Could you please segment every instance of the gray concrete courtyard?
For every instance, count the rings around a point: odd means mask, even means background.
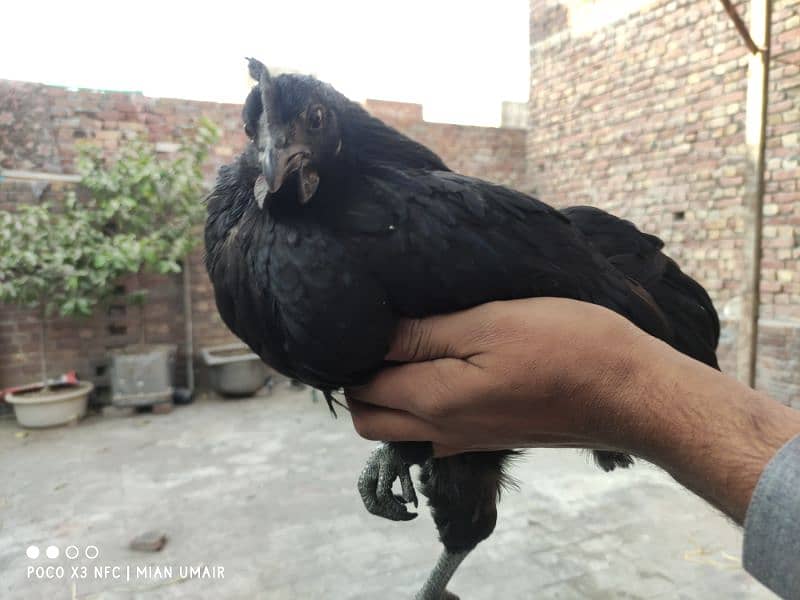
[[[346,415],[332,421],[323,402],[312,404],[309,391],[294,391],[282,385],[271,396],[242,400],[201,399],[168,415],[143,414],[119,419],[91,417],[74,427],[22,432],[11,417],[0,421],[0,476],[4,483],[0,498],[0,597],[15,599],[307,599],[410,599],[440,550],[427,509],[413,523],[393,523],[372,517],[362,508],[355,486],[357,475],[373,445],[357,438]],[[513,468],[521,489],[503,496],[496,533],[467,559],[450,587],[464,599],[681,598],[774,598],[740,568],[741,533],[736,528],[651,465],[641,464],[626,472],[604,474],[578,451],[531,451]],[[170,540],[159,554],[129,550],[130,539],[147,530],[164,531]],[[34,544],[41,550],[38,559],[26,557],[26,549]],[[59,549],[59,558],[47,558],[45,549],[52,545]]]

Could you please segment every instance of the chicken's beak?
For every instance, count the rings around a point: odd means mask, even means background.
[[[254,197],[259,208],[259,209],[263,209],[264,203],[267,196],[269,192],[267,183],[265,179],[263,174],[258,176],[255,182],[254,187]]]
[[[303,145],[293,144],[285,148],[278,150],[273,150],[267,153],[263,165],[263,173],[269,188],[270,193],[275,193],[280,189],[288,176],[300,169],[304,162],[307,162],[310,156],[308,149]]]
[[[270,194],[273,194],[280,190],[287,178],[294,173],[300,171],[300,175],[298,183],[298,199],[301,204],[305,204],[315,193],[320,179],[311,165],[311,153],[305,145],[299,144],[290,144],[289,146],[278,150],[274,149],[265,153],[262,168],[262,172]]]

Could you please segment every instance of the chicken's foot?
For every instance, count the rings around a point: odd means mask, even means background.
[[[370,456],[359,478],[358,488],[365,506],[370,513],[395,521],[406,521],[414,518],[418,515],[407,510],[406,504],[412,503],[416,508],[419,504],[409,470],[409,464],[402,460],[395,449],[389,444],[381,444]],[[400,480],[402,493],[398,495],[393,493],[392,488],[395,478]]]

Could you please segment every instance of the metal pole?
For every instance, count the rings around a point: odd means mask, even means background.
[[[745,138],[747,158],[744,195],[744,271],[741,312],[737,345],[737,371],[740,379],[752,387],[755,383],[756,371],[762,247],[762,227],[766,130],[767,120],[770,28],[771,20],[771,0],[750,0],[750,37],[758,50],[750,54],[748,65]]]

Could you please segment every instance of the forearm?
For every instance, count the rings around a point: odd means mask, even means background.
[[[641,365],[630,401],[638,403],[639,407],[630,413],[637,416],[631,427],[630,450],[665,469],[680,483],[699,495],[739,523],[743,522],[754,488],[765,466],[783,444],[800,432],[800,413],[785,406],[727,376],[675,352],[669,351],[662,342],[653,339],[639,355]]]

